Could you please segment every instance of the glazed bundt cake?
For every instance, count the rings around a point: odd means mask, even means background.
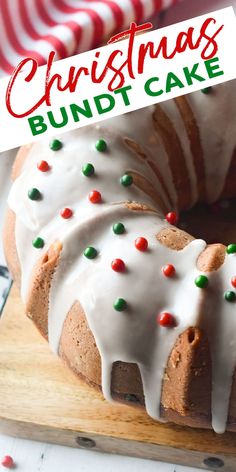
[[[9,209],[5,229],[5,250],[10,270],[21,289],[26,312],[52,347],[75,373],[91,385],[102,390],[106,398],[143,406],[154,419],[198,427],[214,428],[218,432],[236,429],[236,381],[234,375],[236,360],[236,244],[209,244],[193,237],[175,226],[178,213],[200,201],[210,202],[235,195],[236,161],[236,80],[157,105],[63,134],[55,139],[43,141],[23,148],[19,151],[13,170],[14,181],[9,198]]]

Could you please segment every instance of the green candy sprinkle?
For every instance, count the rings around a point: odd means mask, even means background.
[[[44,247],[44,240],[40,237],[38,237],[34,239],[32,243],[35,248],[40,249]]]
[[[201,92],[205,94],[209,94],[211,92],[212,88],[213,87],[208,87],[201,89]]]
[[[127,302],[122,298],[117,298],[114,303],[113,306],[116,311],[120,311],[120,312],[125,310],[127,306]]]
[[[90,163],[85,164],[82,168],[82,171],[84,175],[84,176],[89,177],[93,175],[95,171],[94,166]]]
[[[54,151],[57,151],[61,149],[63,145],[61,141],[57,139],[53,140],[50,144],[50,149]]]
[[[199,288],[205,288],[207,287],[209,282],[207,277],[203,275],[199,275],[195,280],[195,285]]]
[[[84,251],[84,256],[89,259],[94,259],[97,255],[97,251],[94,247],[91,246],[87,247]]]
[[[31,188],[28,192],[28,198],[32,200],[39,200],[41,199],[41,195],[40,191],[36,188]]]
[[[97,151],[102,152],[106,151],[107,147],[107,144],[105,140],[104,139],[100,139],[96,142],[95,146]]]
[[[236,253],[236,245],[234,242],[233,244],[229,244],[226,249],[227,254],[232,254]]]
[[[133,181],[133,177],[132,176],[128,174],[124,174],[120,179],[120,183],[124,186],[126,186],[124,187],[132,185]]]
[[[117,235],[123,234],[125,231],[125,227],[123,223],[119,222],[114,224],[113,225],[113,232]]]
[[[227,291],[224,293],[224,297],[226,301],[230,302],[234,302],[236,299],[236,293],[232,291]]]

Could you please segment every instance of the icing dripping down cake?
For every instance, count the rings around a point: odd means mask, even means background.
[[[232,81],[163,103],[58,136],[53,141],[45,140],[19,150],[13,170],[13,184],[9,197],[9,208],[4,235],[6,255],[10,269],[21,290],[26,312],[52,347],[75,373],[94,387],[102,390],[107,399],[144,406],[150,416],[158,420],[199,427],[213,427],[215,431],[236,430],[236,383],[234,379],[236,356],[236,244],[208,244],[203,240],[197,239],[175,226],[178,213],[202,201],[212,203],[223,197],[235,197],[236,159],[236,82]]]

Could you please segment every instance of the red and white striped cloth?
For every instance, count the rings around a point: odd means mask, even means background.
[[[36,58],[40,64],[45,64],[49,51],[55,50],[57,60],[95,47],[111,36],[114,32],[125,29],[131,21],[141,22],[181,0],[88,0],[84,1],[74,0],[0,0],[0,77],[6,74],[10,74],[16,65],[25,57],[30,56]]]

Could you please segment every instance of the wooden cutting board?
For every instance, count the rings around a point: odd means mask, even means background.
[[[236,434],[232,433],[217,435],[213,432],[157,423],[151,420],[145,412],[131,407],[107,403],[101,395],[76,378],[49,349],[47,344],[24,314],[23,308],[17,289],[13,287],[0,322],[0,428],[1,432],[15,436],[77,447],[93,448],[95,450],[117,453],[205,468],[209,470],[219,470],[230,472],[236,472]]]

